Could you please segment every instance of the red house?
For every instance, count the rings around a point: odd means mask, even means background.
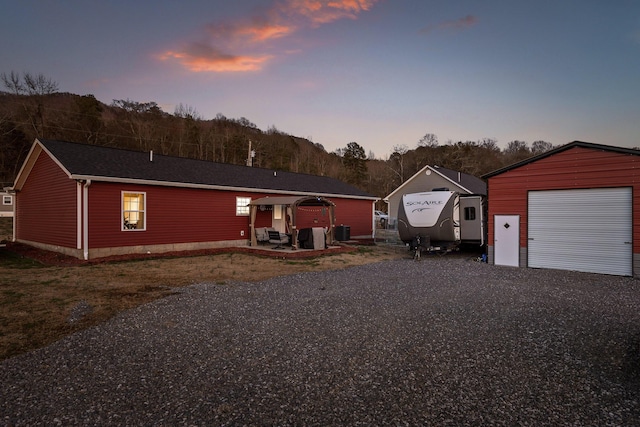
[[[262,206],[250,215],[252,200],[268,197],[297,196],[308,199],[310,195],[326,201],[315,206],[307,203],[298,207],[297,228],[349,225],[351,237],[371,237],[373,233],[373,211],[376,198],[350,185],[332,178],[158,155],[152,152],[139,152],[52,140],[35,140],[11,190],[15,193],[15,241],[85,259],[133,253],[156,253],[248,245],[251,240],[251,227],[272,227],[282,232],[287,232],[286,206]]]
[[[640,276],[640,151],[636,150],[575,141],[542,154],[485,175],[488,180],[488,248],[489,262],[499,265],[560,269],[628,276]]]

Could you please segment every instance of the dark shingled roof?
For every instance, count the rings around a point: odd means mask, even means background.
[[[437,171],[454,182],[469,190],[472,194],[485,195],[487,194],[487,188],[486,183],[482,180],[472,175],[460,172],[446,168],[438,166],[433,166]]]
[[[38,140],[60,163],[70,174],[76,177],[80,176],[95,179],[103,178],[149,181],[162,185],[180,184],[229,187],[240,189],[264,190],[290,193],[343,195],[375,199],[375,197],[355,187],[334,178],[227,164],[184,158],[166,156],[153,153],[153,161],[150,160],[150,153],[111,148],[107,147],[51,140]]]

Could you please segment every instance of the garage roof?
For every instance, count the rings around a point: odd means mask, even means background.
[[[636,149],[611,146],[607,145],[578,141],[574,141],[564,145],[548,151],[539,155],[533,156],[524,160],[507,166],[486,174],[481,177],[486,179],[525,165],[575,147],[580,147],[611,152],[615,152],[623,154],[640,155],[640,150]]]

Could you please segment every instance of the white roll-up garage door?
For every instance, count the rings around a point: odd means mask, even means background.
[[[534,267],[570,270],[628,276],[632,276],[632,188],[608,188],[602,189],[535,191],[528,192],[528,267]]]

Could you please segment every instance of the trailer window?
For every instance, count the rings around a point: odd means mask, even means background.
[[[476,219],[476,211],[475,207],[465,207],[464,210],[464,219],[467,221],[471,221]]]

